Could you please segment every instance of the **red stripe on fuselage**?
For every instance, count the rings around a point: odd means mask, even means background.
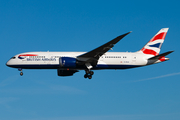
[[[17,57],[26,56],[39,56],[35,54],[22,54],[24,55],[20,55]]]

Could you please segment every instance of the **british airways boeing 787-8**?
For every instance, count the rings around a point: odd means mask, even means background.
[[[118,42],[124,37],[130,33],[131,32],[129,32],[117,37],[101,46],[88,52],[30,52],[18,54],[11,58],[6,64],[8,66],[13,68],[17,68],[20,72],[21,77],[23,74],[22,69],[57,69],[58,76],[72,76],[72,75],[80,70],[85,70],[85,73],[84,78],[88,78],[91,79],[94,72],[91,70],[112,69],[126,69],[144,66],[162,62],[170,59],[164,57],[174,51],[170,51],[165,53],[159,54],[160,50],[161,47],[163,43],[168,30],[168,28],[163,28],[140,50],[136,52],[106,52],[109,51]]]

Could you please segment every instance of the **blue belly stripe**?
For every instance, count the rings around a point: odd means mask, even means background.
[[[60,68],[59,64],[54,64],[56,65],[10,65],[9,67],[17,68],[28,69],[59,69]],[[133,65],[112,65],[98,64],[96,67],[92,68],[93,70],[100,69],[125,69],[139,67],[141,66]],[[75,68],[76,69],[86,69],[84,68],[77,68],[79,67]]]

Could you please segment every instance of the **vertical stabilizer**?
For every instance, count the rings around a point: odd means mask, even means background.
[[[166,36],[167,32],[169,28],[162,28],[148,43],[138,52],[140,52],[144,54],[151,55],[155,56],[159,54],[160,50]]]

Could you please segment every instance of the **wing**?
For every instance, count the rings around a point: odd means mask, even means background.
[[[87,63],[93,65],[91,66],[96,66],[97,64],[98,59],[105,53],[113,47],[114,47],[114,45],[118,42],[124,37],[130,33],[132,32],[127,32],[129,33],[126,33],[117,37],[114,39],[95,49],[91,51],[86,53],[79,56],[77,56],[77,59],[81,61],[84,61],[80,63],[83,64]]]

